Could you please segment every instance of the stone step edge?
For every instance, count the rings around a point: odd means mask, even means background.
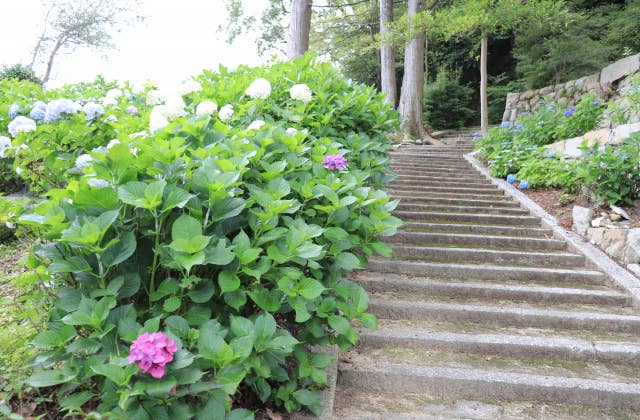
[[[495,355],[509,357],[522,357],[548,359],[562,358],[566,360],[603,363],[640,365],[640,343],[620,342],[615,343],[611,342],[592,341],[568,336],[536,336],[501,334],[479,334],[421,331],[403,331],[384,329],[374,331],[361,331],[359,346],[373,348],[396,347],[424,350],[479,354],[484,355]]]
[[[469,369],[419,366],[406,364],[378,363],[372,369],[363,369],[347,363],[339,363],[339,384],[382,392],[431,394],[441,397],[454,397],[493,399],[508,401],[525,401],[567,402],[611,408],[640,410],[640,385],[584,379],[515,373],[496,370]]]
[[[557,219],[548,213],[544,209],[515,187],[503,180],[492,177],[488,169],[481,164],[475,157],[479,152],[473,152],[464,156],[477,170],[507,195],[518,201],[524,208],[529,209],[532,215],[541,219],[543,227],[553,230],[554,236],[567,242],[569,248],[584,255],[590,265],[601,270],[607,275],[610,281],[632,294],[634,306],[640,309],[640,279],[614,261],[602,251],[575,233],[565,229],[558,223]]]
[[[338,370],[339,350],[336,345],[330,345],[325,347],[313,346],[310,349],[312,353],[323,353],[331,356],[334,359],[326,369],[327,377],[327,384],[320,391],[321,414],[316,416],[308,412],[303,411],[295,413],[290,416],[290,420],[333,420],[333,411],[336,389],[338,381]]]
[[[611,300],[610,305],[623,306],[631,306],[631,300],[629,295],[615,291],[609,290],[588,289],[573,287],[548,286],[530,282],[526,285],[507,284],[496,282],[457,281],[453,280],[446,281],[442,279],[413,277],[409,279],[396,279],[381,275],[355,278],[355,281],[362,285],[366,290],[380,293],[389,292],[408,292],[416,295],[429,292],[431,296],[462,297],[472,297],[486,299],[496,299],[518,301],[529,301],[535,297],[536,302],[565,303],[594,304],[588,302],[589,298],[596,300]]]
[[[543,237],[546,235],[551,235],[553,231],[545,228],[527,227],[492,225],[474,225],[455,223],[420,222],[410,222],[406,222],[399,232],[434,232],[441,231],[449,233],[458,233],[467,230],[471,232],[475,230],[485,230],[490,231],[496,228],[499,230],[506,232],[516,232],[519,230],[534,232],[538,235],[532,237]],[[527,235],[518,235],[514,234],[506,236],[515,236],[522,237]],[[466,227],[470,226],[469,230],[462,227]]]

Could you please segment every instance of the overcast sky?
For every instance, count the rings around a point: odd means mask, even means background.
[[[232,66],[242,63],[259,64],[262,60],[257,54],[254,39],[248,35],[238,40],[232,45],[225,43],[223,34],[218,34],[215,29],[226,19],[222,0],[142,0],[142,13],[146,18],[145,22],[135,24],[114,35],[116,49],[99,52],[88,50],[79,50],[71,55],[61,55],[57,58],[51,77],[52,85],[91,80],[98,74],[103,74],[107,79],[130,80],[136,82],[143,82],[149,79],[161,82],[176,82],[198,73],[204,68],[217,68],[219,63]],[[42,30],[44,11],[41,0],[0,0],[0,65],[12,65],[18,62],[26,64],[30,63],[31,53]],[[255,11],[262,8],[265,0],[248,0],[249,8]]]

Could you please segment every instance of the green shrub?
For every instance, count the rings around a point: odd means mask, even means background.
[[[511,92],[523,92],[526,88],[524,81],[510,80],[506,74],[502,73],[495,76],[489,76],[489,82],[487,88],[489,124],[499,124],[502,120],[505,108],[507,94]]]
[[[620,99],[614,102],[610,108],[612,122],[616,124],[625,124],[631,121],[635,122],[640,121],[640,74],[631,77],[630,86],[620,92]]]
[[[450,72],[442,69],[438,75],[435,82],[425,87],[424,100],[424,119],[429,126],[439,129],[463,127],[474,119],[476,112],[468,107],[473,95],[473,89],[467,85],[460,84],[460,72],[456,71]]]
[[[35,73],[31,67],[24,66],[20,64],[16,64],[9,67],[4,67],[0,72],[0,80],[5,79],[15,79],[27,81],[34,83],[38,85],[42,85],[42,81],[37,77]]]
[[[606,145],[603,149],[597,143],[590,147],[583,145],[583,163],[581,167],[585,185],[593,190],[597,201],[613,204],[621,203],[630,204],[640,196],[640,133],[636,133],[617,146]]]
[[[320,407],[316,390],[327,383],[325,368],[332,358],[309,352],[306,346],[336,344],[346,350],[359,340],[352,322],[375,329],[376,317],[367,313],[368,297],[363,288],[347,279],[350,271],[364,267],[367,256],[375,252],[389,256],[392,250],[378,238],[393,234],[401,222],[390,214],[396,204],[381,188],[387,181],[389,141],[384,134],[397,128],[397,115],[372,88],[348,83],[333,67],[306,57],[268,67],[206,72],[197,78],[203,88],[184,95],[185,115],[146,135],[128,136],[139,127],[123,111],[129,98],[104,110],[117,115],[117,121],[105,122],[100,118],[82,126],[80,113],[17,136],[16,140],[57,154],[60,160],[74,160],[80,147],[90,155],[79,168],[55,173],[65,186],[48,191],[47,200],[12,220],[40,231],[42,236],[25,263],[58,293],[47,327],[33,342],[42,353],[35,360],[36,371],[26,383],[44,389],[49,399],[68,415],[87,415],[90,408],[109,416],[129,418],[225,418],[247,418],[253,401],[294,411],[306,406],[316,414]],[[129,345],[144,332],[163,332],[178,348],[162,377],[154,380],[128,361]],[[204,99],[234,105],[233,115],[194,115],[194,110]],[[270,79],[271,93],[260,100],[244,92],[260,76]],[[323,167],[324,157],[337,154],[346,156],[349,166],[340,172]],[[289,96],[293,84],[306,84],[314,94],[309,103]],[[71,130],[78,142],[61,153],[59,144],[73,141],[62,134]],[[35,172],[34,159],[21,158],[20,167]],[[138,115],[145,125],[150,115],[146,109]]]
[[[579,175],[579,167],[580,163],[576,161],[565,161],[557,158],[553,157],[542,158],[540,157],[533,158],[522,162],[520,169],[515,175],[518,180],[527,180],[532,188],[539,187],[561,188],[570,191],[576,191],[582,183],[582,179]]]

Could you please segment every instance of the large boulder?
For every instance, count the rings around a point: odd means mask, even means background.
[[[572,211],[573,219],[573,224],[572,229],[577,233],[583,236],[587,234],[587,230],[590,226],[591,219],[593,218],[594,212],[592,208],[588,208],[579,206],[574,206]]]

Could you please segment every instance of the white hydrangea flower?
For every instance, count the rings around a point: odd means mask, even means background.
[[[115,88],[108,91],[105,96],[105,99],[111,100],[117,102],[117,98],[118,100],[123,94],[122,90],[120,89]]]
[[[312,97],[312,93],[310,88],[305,84],[296,84],[290,88],[290,94],[291,98],[295,100],[299,100],[305,103],[311,102]]]
[[[4,136],[0,136],[0,158],[4,158],[5,156],[5,151],[7,150],[11,150],[12,148],[11,141],[8,137]]]
[[[166,105],[156,105],[152,110],[150,114],[149,121],[149,127],[151,132],[153,133],[166,127],[169,123],[169,122],[166,116]]]
[[[23,143],[21,144],[20,144],[19,148],[25,150],[29,149],[29,146],[27,144]]]
[[[87,178],[87,182],[91,187],[96,188],[107,188],[111,186],[111,184],[105,180],[101,179],[93,178],[89,178],[88,180]]]
[[[165,104],[164,113],[165,111],[165,116],[168,120],[172,120],[182,116],[188,115],[187,114],[184,108],[185,108],[185,103],[181,96],[174,96],[169,98]]]
[[[142,131],[138,132],[129,134],[129,138],[132,139],[140,138],[143,137],[147,137],[148,133],[145,131]]]
[[[120,141],[117,139],[113,139],[106,145],[107,149],[109,149],[115,146],[116,145],[120,144]]]
[[[118,120],[116,116],[112,114],[111,114],[107,117],[106,117],[104,121],[107,122],[117,122]]]
[[[14,137],[20,133],[33,131],[37,129],[35,121],[27,117],[22,116],[18,116],[12,120],[8,125],[8,130],[11,136]]]
[[[198,82],[194,80],[190,79],[185,81],[181,84],[179,90],[182,96],[193,92],[198,92],[202,90],[202,85]]]
[[[246,89],[245,93],[249,96],[254,99],[266,99],[270,95],[271,91],[271,86],[270,82],[263,78],[258,78],[252,82],[250,86]]]
[[[149,91],[147,94],[146,104],[150,106],[159,105],[165,102],[165,98],[163,94],[163,93],[156,89]]]
[[[15,171],[17,175],[21,175],[22,171],[23,172],[22,168],[18,166],[19,167],[16,167]]]
[[[91,166],[93,159],[89,154],[82,154],[76,158],[75,165],[78,169],[81,169],[88,166]]]
[[[196,115],[199,116],[205,116],[212,115],[217,109],[217,105],[215,102],[209,101],[203,101],[197,106],[196,111]]]
[[[8,229],[15,229],[16,227],[15,223],[11,222],[6,222],[5,224]]]
[[[228,105],[225,105],[219,110],[218,115],[221,121],[228,121],[233,116],[234,110],[232,105],[230,104],[226,104]]]
[[[258,130],[263,126],[265,125],[265,121],[261,120],[254,120],[247,128],[247,130]]]
[[[292,127],[290,127],[286,129],[286,135],[289,136],[293,136],[297,134],[298,130]]]

